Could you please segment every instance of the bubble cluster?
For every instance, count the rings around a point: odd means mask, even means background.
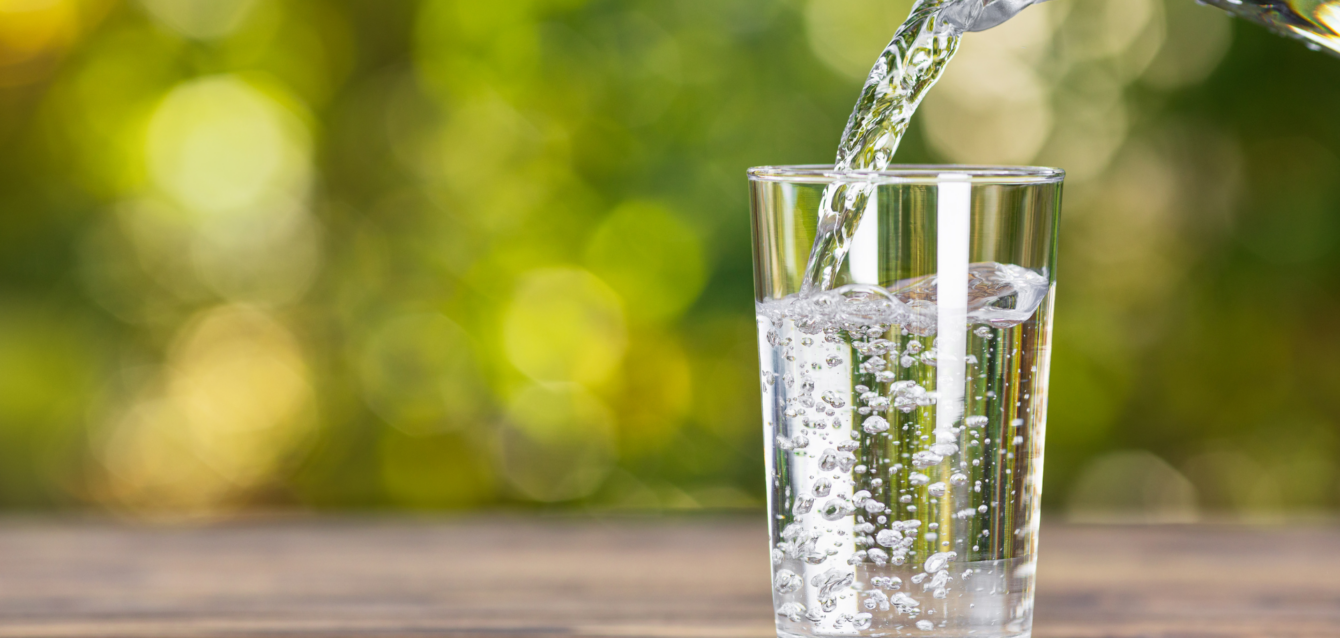
[[[955,566],[999,551],[1005,541],[990,541],[984,533],[1002,509],[994,509],[1002,476],[1007,478],[1027,439],[1025,400],[1012,407],[1003,397],[1022,397],[1029,392],[1012,392],[1007,385],[1028,380],[1005,346],[1019,342],[1001,337],[1003,328],[988,322],[968,327],[967,342],[975,349],[952,365],[964,365],[965,392],[945,395],[965,398],[952,423],[938,422],[945,410],[937,384],[952,360],[940,351],[940,336],[934,333],[935,290],[924,277],[881,292],[852,287],[760,304],[760,325],[765,335],[762,357],[768,367],[763,388],[778,464],[776,501],[782,528],[774,547],[774,590],[781,616],[826,632],[882,631],[900,624],[935,623],[936,604],[973,595]],[[979,317],[1010,316],[1004,323],[1026,319],[1047,290],[1045,278],[1033,272],[993,265],[976,269],[974,300],[995,300],[976,309]],[[1004,493],[1011,499],[1022,493],[1009,482]]]

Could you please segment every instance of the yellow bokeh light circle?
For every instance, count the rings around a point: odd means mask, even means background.
[[[12,63],[68,43],[75,32],[78,23],[76,8],[71,0],[0,0],[0,64]]]
[[[189,81],[171,90],[158,106],[150,121],[146,146],[149,173],[155,186],[187,211],[205,217],[236,217],[266,213],[278,202],[305,197],[311,177],[311,140],[299,117],[252,84],[236,76],[224,75]]]
[[[648,203],[632,202],[619,207],[603,222],[590,239],[587,251],[587,261],[591,268],[620,295],[630,316],[657,319],[673,318],[685,310],[700,294],[706,280],[702,243],[695,231],[665,207]]]
[[[1050,136],[1053,122],[1049,91],[1029,66],[1016,59],[966,45],[962,53],[926,101],[926,108],[919,113],[932,146],[949,160],[960,163],[1022,164],[1030,162]]]
[[[310,136],[302,120],[283,98],[237,76],[223,75],[185,82],[172,89],[156,107],[147,130],[146,157],[153,190],[145,199],[158,198],[161,204],[131,208],[136,213],[127,217],[137,239],[152,238],[156,241],[137,241],[138,247],[149,252],[171,252],[187,245],[194,277],[227,299],[241,302],[288,303],[298,298],[308,287],[321,262],[321,233],[307,207],[312,173]]]
[[[1066,27],[1062,32],[1064,46],[1068,55],[1078,59],[1110,58],[1129,54],[1142,38],[1149,35],[1148,29],[1155,27],[1160,31],[1152,42],[1152,50],[1156,51],[1162,43],[1163,7],[1164,3],[1157,0],[1088,0],[1082,3],[1075,3],[1066,17]]]
[[[170,360],[175,373],[167,388],[180,407],[201,459],[238,485],[254,485],[265,479],[308,436],[314,403],[306,364],[292,335],[282,325],[260,311],[244,307],[225,307],[209,312],[192,324]]]
[[[534,271],[523,278],[504,316],[503,337],[506,354],[515,367],[536,381],[568,381],[599,385],[616,369],[625,351],[627,338],[624,314],[619,296],[602,281],[587,271],[575,268],[553,268]]]
[[[184,327],[166,363],[109,424],[99,451],[110,476],[106,492],[115,502],[139,509],[197,510],[223,507],[282,477],[302,455],[316,429],[315,403],[308,366],[292,334],[271,316],[253,308],[226,305],[203,313]]]
[[[73,0],[0,0],[0,87],[24,85],[43,79],[55,70],[60,57],[79,35],[80,23],[78,8]]]
[[[963,39],[959,53],[918,113],[931,146],[946,159],[959,163],[985,163],[1018,164],[1031,162],[1052,133],[1053,119],[1050,88],[1037,71],[1036,65],[1045,59],[1055,31],[1055,23],[1048,4],[1031,8],[1005,24],[988,31],[971,34]]]
[[[692,364],[675,334],[657,331],[638,334],[631,340],[624,367],[610,389],[611,402],[618,414],[620,451],[628,458],[662,453],[673,444],[694,403]]]
[[[532,384],[514,396],[507,409],[506,424],[498,432],[499,466],[511,486],[529,499],[546,502],[566,501],[589,496],[598,489],[612,468],[616,457],[613,415],[603,403],[576,384]]]
[[[155,397],[143,397],[106,425],[97,452],[108,475],[105,484],[93,487],[94,494],[112,505],[129,508],[133,511],[148,512],[162,511],[183,513],[221,508],[232,498],[238,487],[197,458],[188,432],[180,425],[186,420],[173,401]]]
[[[852,79],[865,79],[869,74],[873,63],[890,41],[897,28],[908,16],[913,5],[912,0],[809,0],[805,11],[807,34],[811,48],[818,58],[831,68]]]
[[[156,20],[177,32],[188,37],[198,39],[213,39],[231,34],[240,26],[256,4],[256,0],[141,0],[141,3]]]

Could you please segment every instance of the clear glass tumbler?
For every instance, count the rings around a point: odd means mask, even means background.
[[[833,173],[830,166],[760,167],[751,170],[756,292],[768,477],[773,591],[779,636],[1028,636],[1031,628],[1046,415],[1058,223],[1064,173],[1057,169],[965,166],[907,166],[879,172]],[[841,245],[846,256],[820,255],[834,269],[821,289],[803,285],[827,188],[863,193],[864,211],[840,241],[820,242],[826,251]]]

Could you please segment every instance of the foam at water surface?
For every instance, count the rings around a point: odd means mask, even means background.
[[[792,296],[779,300],[765,300],[759,304],[758,314],[777,320],[785,318],[793,320],[800,331],[811,334],[834,327],[887,325],[900,327],[919,336],[934,335],[938,326],[937,277],[933,275],[900,282],[888,288],[873,285],[853,284],[826,291]],[[991,262],[972,264],[969,269],[968,304],[967,320],[969,324],[983,324],[998,328],[1012,327],[1025,321],[1034,314],[1048,292],[1048,277],[1019,266]]]

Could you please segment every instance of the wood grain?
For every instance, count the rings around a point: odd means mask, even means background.
[[[495,518],[457,521],[315,521],[236,524],[192,529],[137,528],[97,523],[7,523],[0,526],[0,637],[442,637],[769,638],[773,633],[764,530],[756,520],[551,520]],[[1044,529],[1035,636],[1039,638],[1262,638],[1340,637],[1340,528],[1147,527],[1048,527]]]

